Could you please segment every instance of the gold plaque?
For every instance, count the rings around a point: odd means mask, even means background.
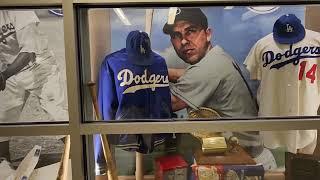
[[[227,145],[224,137],[211,137],[209,138],[202,138],[202,149],[203,153],[222,153],[226,152],[227,149]]]
[[[205,133],[199,132],[192,133],[192,135],[196,137],[201,141],[203,154],[204,153],[222,153],[226,152],[227,148],[227,145],[224,137],[218,132],[211,132]],[[200,108],[192,110],[190,110],[188,114],[189,118],[196,118],[194,119],[201,118],[218,118],[220,117],[219,113],[212,109],[204,107],[200,107]]]

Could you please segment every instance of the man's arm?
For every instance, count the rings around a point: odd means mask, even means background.
[[[185,69],[179,69],[173,68],[169,68],[168,71],[169,81],[172,82],[177,82],[178,79],[185,73]]]
[[[172,94],[171,95],[171,102],[172,108],[174,112],[188,107],[188,105],[182,100],[178,97]],[[169,68],[168,71],[169,81],[175,83],[176,83],[179,78],[185,73],[185,69]]]
[[[10,64],[4,72],[1,72],[0,77],[1,75],[0,84],[0,91],[4,90],[6,86],[6,80],[12,76],[16,74],[28,64],[29,62],[34,60],[35,58],[35,53],[21,52],[23,53],[19,53],[19,54],[16,58],[12,64]]]
[[[2,73],[6,80],[7,79],[12,76],[16,74],[27,65],[30,61],[34,61],[35,57],[35,53],[21,52],[23,53],[19,53],[19,54],[12,64],[11,63],[3,73],[2,71]]]
[[[171,100],[172,108],[173,112],[178,111],[182,109],[187,108],[188,106],[185,102],[178,97],[172,94],[171,95]]]
[[[31,22],[29,22],[22,27],[18,28],[16,29],[16,36],[17,40],[19,43],[20,51],[18,55],[13,62],[9,65],[8,66],[6,70],[0,74],[0,91],[5,89],[6,85],[6,80],[12,76],[16,74],[27,65],[31,61],[35,61],[36,56],[35,53],[37,48],[36,45],[36,39],[38,35],[37,25],[39,21],[35,20],[30,23]],[[20,16],[16,16],[17,20],[20,19],[20,22],[22,17],[20,14]]]

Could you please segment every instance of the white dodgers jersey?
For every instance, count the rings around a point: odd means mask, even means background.
[[[36,53],[36,61],[39,62],[51,56],[51,52],[49,52],[48,47],[47,37],[36,27],[28,27],[29,25],[33,26],[37,26],[40,22],[34,11],[16,11],[0,10],[0,71],[4,71],[9,64],[13,63],[16,58],[20,52],[32,52]]]
[[[305,37],[302,41],[291,45],[287,44],[279,44],[274,41],[272,33],[259,40],[252,48],[244,63],[249,71],[251,79],[255,79],[261,81],[257,97],[259,105],[259,116],[312,116],[317,115],[317,111],[319,107],[320,99],[320,78],[319,74],[320,70],[320,33],[315,32],[307,29]],[[288,131],[274,131],[262,132],[262,136],[266,147],[273,148],[282,147],[286,147],[289,152],[297,153],[297,150],[305,147],[313,142],[317,136],[317,130],[290,130]]]

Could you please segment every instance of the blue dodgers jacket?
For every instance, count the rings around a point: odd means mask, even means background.
[[[128,63],[126,49],[122,49],[106,57],[101,67],[100,73],[98,98],[100,111],[104,120],[133,119],[148,119],[171,118],[171,100],[169,86],[167,65],[166,67],[165,59],[153,52],[155,61],[152,65],[145,66]]]
[[[101,66],[99,77],[99,90],[98,94],[99,108],[103,118],[106,121],[114,121],[122,119],[130,120],[131,119],[154,119],[171,118],[172,111],[171,104],[171,99],[169,87],[168,72],[167,66],[165,60],[159,55],[153,52],[149,46],[137,41],[140,41],[145,39],[149,40],[147,36],[140,38],[141,34],[136,35],[139,39],[132,39],[129,33],[127,40],[127,46],[125,48],[106,56]],[[167,134],[132,135],[123,134],[121,135],[109,135],[108,137],[111,144],[115,144],[127,150],[137,151],[143,153],[152,152],[154,147],[164,142],[165,138],[170,136]],[[96,150],[100,151],[95,153],[97,159],[101,154],[100,139],[97,139],[96,146]],[[139,49],[132,49],[136,47],[140,48],[144,54],[140,54]]]

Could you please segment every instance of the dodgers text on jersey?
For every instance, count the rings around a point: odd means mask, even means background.
[[[296,65],[299,64],[299,63],[301,59],[310,58],[319,58],[320,56],[320,47],[309,46],[299,47],[293,49],[293,45],[291,44],[289,49],[287,50],[283,53],[276,53],[272,51],[267,51],[263,53],[262,58],[263,63],[264,61],[263,67],[267,67],[270,63],[271,64],[270,69],[277,68],[275,69],[279,69],[282,67],[292,63],[292,64]],[[283,60],[285,61],[280,61]]]
[[[0,33],[0,43],[7,44],[6,38],[15,33],[16,32],[15,29],[14,25],[11,23],[7,23],[9,24],[5,24],[1,26]]]
[[[150,89],[155,92],[155,88],[162,87],[168,87],[169,83],[168,76],[156,74],[151,74],[148,78],[147,74],[147,70],[144,70],[144,73],[141,75],[134,75],[132,71],[128,69],[123,69],[118,73],[117,78],[120,82],[121,80],[120,86],[130,86],[123,93],[123,94],[130,93],[134,93],[138,90],[151,88]],[[131,85],[134,81],[135,85],[131,87]]]

